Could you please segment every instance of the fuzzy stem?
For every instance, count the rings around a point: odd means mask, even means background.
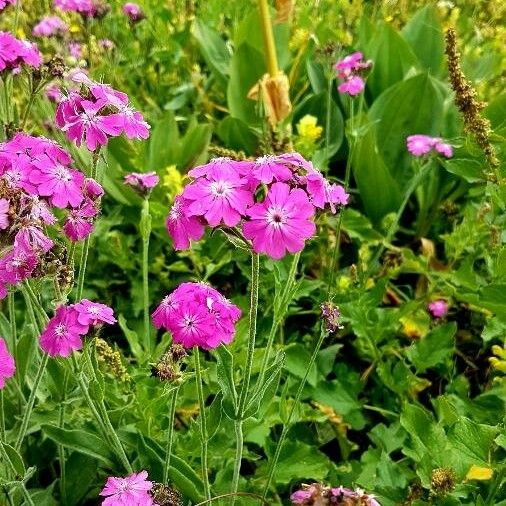
[[[199,351],[198,347],[194,347],[194,362],[196,382],[200,414],[201,450],[201,459],[202,475],[206,499],[210,500],[211,496],[208,474],[208,442],[207,425],[205,413],[205,406],[203,392],[203,386]]]
[[[4,441],[5,439],[5,429],[6,431],[5,422],[4,401],[4,396],[3,389],[0,389],[0,441]]]
[[[66,465],[65,448],[62,444],[58,444],[58,456],[60,467],[60,492],[62,504],[64,505],[67,503],[66,488]],[[59,408],[59,417],[58,424],[59,428],[64,428],[65,410],[65,406],[66,394],[68,382],[68,369],[66,369],[64,375],[64,379],[62,389],[62,397],[61,402]]]
[[[151,325],[150,325],[149,302],[149,247],[151,228],[151,220],[148,196],[143,200],[141,215],[140,229],[142,241],[142,277],[143,299],[144,334],[145,343],[145,347],[148,357],[152,354]]]
[[[180,386],[177,386],[171,393],[170,403],[169,404],[169,424],[167,434],[167,443],[165,460],[163,476],[163,484],[168,484],[170,464],[172,450],[174,427],[174,423],[177,401],[178,394]]]
[[[300,401],[301,396],[310,372],[327,333],[326,332],[322,323],[320,335],[312,355],[307,365],[306,370],[297,390],[293,404],[289,412],[288,417],[283,427],[283,429],[277,444],[275,452],[270,464],[269,468],[267,481],[262,496],[265,499],[269,490],[270,485],[274,476],[278,460],[285,440],[288,432],[291,427],[291,421]]]
[[[232,485],[232,490],[231,494],[236,494],[238,491],[243,450],[244,443],[243,428],[243,420],[239,419],[234,421],[234,426],[236,438],[236,452],[235,456],[233,476]],[[232,504],[235,504],[235,496],[233,496]]]
[[[20,450],[23,440],[26,434],[29,422],[33,409],[35,401],[37,391],[45,371],[48,363],[49,356],[48,354],[44,354],[40,363],[34,382],[28,401],[24,414],[19,432],[15,444],[14,448],[18,451]]]
[[[260,13],[260,20],[266,56],[266,66],[271,77],[276,77],[279,71],[275,43],[270,16],[269,7],[267,0],[258,0],[258,4]]]

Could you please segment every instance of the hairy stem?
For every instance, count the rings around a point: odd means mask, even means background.
[[[148,197],[146,197],[143,202],[141,216],[140,229],[142,241],[142,277],[143,299],[144,334],[145,343],[144,346],[148,356],[151,356],[153,344],[151,338],[151,331],[149,308],[149,281],[148,277],[149,271],[149,264],[148,260],[149,254],[149,246],[151,230],[151,220]]]
[[[178,386],[170,392],[171,397],[169,404],[169,424],[167,432],[167,443],[165,459],[163,477],[163,484],[168,484],[170,464],[172,450],[174,427],[174,423],[177,401],[180,386]]]

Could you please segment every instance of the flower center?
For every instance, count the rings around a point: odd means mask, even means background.
[[[265,155],[256,159],[255,162],[256,165],[260,165],[274,161],[276,158],[276,156],[272,155]]]
[[[60,165],[59,165],[55,167],[54,172],[55,177],[61,181],[65,182],[69,182],[72,178],[70,172],[64,166]]]
[[[94,315],[98,315],[99,313],[99,308],[98,308],[94,306],[88,308],[88,312]]]
[[[55,327],[55,335],[56,333],[57,337],[61,337],[65,334],[67,330],[65,325],[61,323]]]
[[[287,217],[283,209],[277,206],[273,206],[268,209],[267,214],[267,221],[269,225],[277,229],[281,228],[287,221]]]
[[[230,194],[231,190],[230,184],[228,182],[224,181],[217,181],[212,183],[211,182],[210,189],[212,194],[217,197],[225,197]]]

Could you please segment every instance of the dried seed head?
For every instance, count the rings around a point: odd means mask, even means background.
[[[432,470],[431,483],[431,495],[438,497],[444,496],[450,492],[455,488],[456,474],[454,470],[450,468],[437,468]]]
[[[181,494],[175,489],[163,484],[155,483],[151,491],[151,495],[155,503],[160,506],[181,506],[183,505]]]
[[[113,376],[121,382],[126,383],[132,380],[123,364],[121,354],[117,351],[113,350],[109,344],[103,339],[96,337],[94,341],[97,354],[98,361],[106,367]]]
[[[344,328],[340,322],[341,314],[338,307],[331,302],[325,302],[320,305],[322,318],[324,322],[326,331],[329,333],[333,333],[338,330]]]

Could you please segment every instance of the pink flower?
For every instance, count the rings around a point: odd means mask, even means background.
[[[412,135],[407,137],[407,148],[410,153],[415,156],[420,156],[424,155],[428,153],[432,150],[433,144],[433,138],[429,136],[423,135]]]
[[[312,168],[307,177],[306,178],[306,190],[309,195],[311,203],[316,207],[323,209],[329,203],[332,213],[336,212],[335,204],[344,206],[348,204],[349,196],[341,185],[332,184],[316,169]]]
[[[125,478],[113,477],[109,477],[106,482],[105,486],[99,495],[106,497],[101,504],[104,506],[154,506],[153,501],[149,493],[153,486],[153,483],[147,480],[148,474],[145,470],[140,472],[133,474]]]
[[[181,196],[177,196],[166,220],[166,228],[173,241],[175,250],[184,250],[190,248],[190,240],[200,240],[204,234],[205,228],[200,218],[196,216],[191,216],[188,212],[188,204]]]
[[[30,277],[38,263],[38,259],[32,250],[21,246],[13,248],[10,252],[0,259],[0,282],[3,284],[10,284],[15,285]]]
[[[8,216],[9,210],[9,202],[7,199],[1,198],[0,201],[0,230],[5,230],[9,225],[9,220]]]
[[[114,49],[115,47],[115,45],[113,41],[109,39],[100,39],[98,42],[100,47],[104,50],[106,51],[110,51]]]
[[[286,252],[295,253],[303,249],[305,240],[313,236],[316,231],[315,225],[311,219],[314,214],[314,209],[306,193],[301,189],[297,188],[290,190],[289,184],[281,183],[275,183],[270,188],[264,202],[254,205],[246,211],[251,220],[246,222],[243,227],[244,236],[252,241],[254,251],[258,253],[265,253],[272,258],[279,259],[285,256]]]
[[[428,304],[428,309],[431,314],[434,318],[441,318],[445,316],[448,312],[449,306],[447,302],[446,301],[442,299],[438,299]]]
[[[82,57],[82,46],[80,43],[70,41],[67,46],[70,56],[76,59],[76,60],[80,60]]]
[[[10,69],[15,73],[19,73],[20,67],[23,64],[37,69],[42,63],[42,56],[35,43],[30,43],[30,42],[17,39],[14,36],[7,32],[0,32],[0,72],[6,69]]]
[[[7,345],[3,338],[0,337],[0,389],[3,389],[5,385],[5,380],[10,378],[14,375],[16,368],[14,359],[7,349]]]
[[[252,172],[255,177],[261,182],[265,184],[269,184],[274,180],[278,182],[284,182],[288,181],[293,177],[293,173],[288,163],[284,163],[277,155],[266,155],[256,159]]]
[[[124,4],[122,9],[124,14],[126,15],[131,23],[136,23],[140,21],[145,18],[145,15],[138,4],[129,2]]]
[[[47,86],[44,93],[47,98],[52,102],[57,103],[63,98],[63,96],[58,85],[53,83]]]
[[[77,209],[74,209],[70,211],[63,226],[63,231],[65,234],[71,241],[76,242],[82,240],[92,233],[93,227],[93,219],[97,214],[97,210],[90,201],[85,201],[84,205]]]
[[[201,216],[205,217],[209,225],[213,227],[218,225],[222,222],[231,227],[237,225],[245,214],[247,207],[253,203],[253,196],[251,192],[245,189],[248,181],[233,171],[223,169],[220,174],[210,174],[205,178],[200,178],[185,187],[183,194],[184,199],[188,202],[188,211],[190,215]]]
[[[335,68],[338,77],[342,79],[347,78],[355,72],[361,69],[366,65],[368,66],[371,64],[362,62],[363,56],[362,52],[354,52],[336,63],[334,68]]]
[[[14,5],[16,2],[16,0],[0,0],[0,12],[4,10],[8,5]]]
[[[127,174],[124,178],[125,184],[129,185],[141,195],[144,196],[148,195],[151,190],[158,184],[159,180],[158,175],[154,172],[147,173],[133,173]]]
[[[35,25],[32,32],[34,36],[47,37],[58,35],[62,35],[68,31],[68,26],[62,19],[57,16],[44,16],[39,23]]]
[[[107,12],[106,5],[98,0],[54,0],[54,6],[58,8],[63,11],[68,11],[75,12],[87,17],[97,17]]]
[[[442,140],[440,139],[436,139],[436,141],[434,145],[434,149],[439,153],[446,157],[447,158],[451,158],[453,155],[453,148],[450,144],[442,142]]]
[[[235,334],[235,325],[241,315],[240,309],[222,296],[218,291],[203,283],[183,283],[173,292],[164,298],[159,306],[152,315],[154,325],[158,328],[164,327],[172,333],[173,341],[187,348],[197,346],[207,349],[217,348],[221,344],[228,344],[232,341]]]
[[[88,332],[89,326],[80,324],[78,320],[79,313],[71,306],[60,306],[57,309],[54,317],[50,320],[39,339],[39,343],[42,349],[52,357],[56,356],[67,357],[73,352],[82,348],[82,341],[81,337]]]
[[[25,250],[30,250],[38,253],[43,252],[47,252],[52,248],[54,244],[52,240],[44,234],[44,232],[42,228],[36,225],[31,224],[27,224],[20,229],[16,234],[14,241],[15,248],[20,248]]]
[[[293,505],[294,504],[300,504],[304,505],[306,502],[312,498],[312,492],[308,490],[299,490],[290,495],[290,499]]]
[[[82,190],[84,195],[92,199],[96,199],[104,195],[104,190],[102,186],[95,180],[91,178],[86,178],[83,183]]]
[[[104,304],[93,302],[87,299],[83,299],[78,303],[73,306],[78,315],[77,319],[79,324],[88,326],[91,325],[95,326],[104,323],[113,324],[117,321],[114,315],[113,309]]]
[[[33,162],[36,169],[30,172],[29,181],[37,186],[37,192],[39,196],[49,197],[51,204],[59,208],[72,207],[76,207],[83,201],[84,197],[80,188],[84,180],[84,176],[81,172],[62,165],[59,161],[46,155],[43,155]]]
[[[355,96],[359,94],[364,90],[365,86],[364,80],[358,76],[352,76],[344,81],[338,86],[338,90],[340,93],[347,94],[351,96]]]

